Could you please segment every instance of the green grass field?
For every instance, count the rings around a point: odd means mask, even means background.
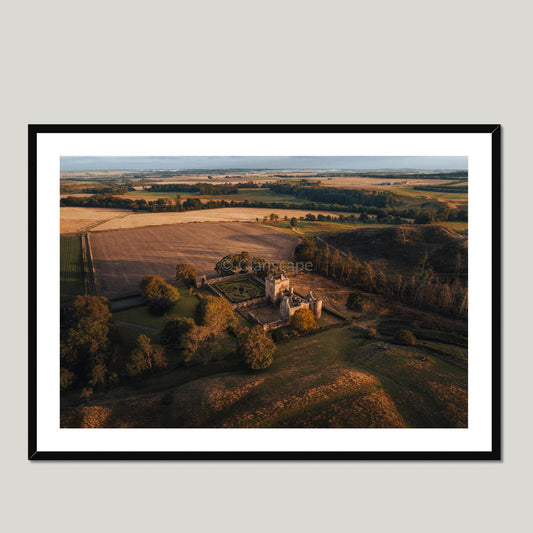
[[[256,375],[243,369],[235,356],[235,340],[228,338],[226,360],[215,361],[207,365],[181,366],[137,382],[116,387],[94,399],[95,406],[101,398],[128,427],[137,427],[141,416],[156,427],[462,427],[467,425],[467,371],[436,355],[434,350],[451,349],[436,343],[411,347],[400,346],[378,339],[368,339],[354,328],[340,327],[278,343],[272,366]],[[121,333],[133,344],[141,330],[121,327]],[[179,363],[180,354],[168,354],[170,363]]]
[[[149,337],[153,343],[159,343],[159,334],[154,332],[147,331],[140,328],[135,328],[135,327],[116,324],[115,329],[117,333],[120,340],[121,345],[130,350],[134,349],[137,343],[137,340],[140,335],[143,334]]]
[[[83,263],[81,241],[81,236],[75,236],[71,237],[60,237],[60,300],[61,304],[72,301],[76,295],[84,295]]]
[[[385,189],[386,190],[400,195],[419,198],[428,198],[444,200],[459,200],[468,198],[468,193],[448,192],[421,190],[414,189],[414,187],[407,186],[397,187],[392,186]]]
[[[194,318],[197,304],[200,302],[200,298],[193,294],[189,294],[187,288],[179,287],[180,293],[180,298],[169,312],[162,316],[156,316],[151,314],[146,306],[140,306],[117,312],[113,314],[114,319],[121,321],[157,329],[161,329],[169,318],[174,317],[181,317]],[[204,295],[209,293],[202,290]]]
[[[339,233],[337,232],[347,231],[359,228],[379,228],[390,227],[390,224],[377,224],[349,223],[343,223],[324,221],[298,221],[298,229],[303,232],[306,237],[324,236],[330,233]]]
[[[327,235],[331,233],[336,233],[344,231],[348,231],[359,228],[378,228],[389,227],[392,225],[386,224],[343,223],[328,221],[303,221],[299,220],[296,228],[296,232],[306,237],[319,237]],[[278,229],[291,234],[294,235],[294,230],[292,230],[289,221],[281,220],[277,222],[266,222],[261,224],[275,227]]]
[[[175,198],[178,194],[182,200],[192,197],[204,200],[220,200],[240,202],[247,201],[283,202],[286,201],[293,203],[302,203],[303,200],[292,195],[280,195],[273,192],[269,189],[265,188],[253,189],[239,189],[238,194],[214,195],[201,195],[197,193],[189,192],[153,192],[144,190],[132,191],[128,192],[127,196],[133,199],[140,197],[153,197],[153,199],[162,198]]]
[[[336,360],[341,360],[350,366],[370,373],[378,378],[380,385],[393,400],[404,419],[413,427],[446,427],[455,416],[466,415],[465,397],[461,394],[454,398],[446,398],[447,389],[454,390],[456,386],[466,391],[467,385],[467,371],[443,360],[431,352],[437,347],[433,344],[426,346],[405,347],[387,343],[387,349],[381,349],[382,342],[366,339],[354,333],[348,328],[336,328],[308,337],[295,338],[279,345],[276,354],[276,361],[281,365],[286,359],[298,357],[296,354],[306,353],[306,359],[312,359],[317,366],[326,368]],[[453,347],[439,345],[440,350],[454,350]],[[445,403],[450,403],[445,411],[441,406]],[[428,383],[432,383],[432,388],[428,387]]]
[[[467,232],[468,230],[468,222],[458,221],[439,221],[439,222],[432,223],[436,225],[441,225],[458,232]]]

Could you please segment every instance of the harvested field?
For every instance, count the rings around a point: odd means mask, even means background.
[[[89,230],[94,226],[103,222],[128,215],[133,212],[129,210],[100,208],[72,207],[60,207],[60,234],[75,234],[85,232]]]
[[[195,222],[252,222],[261,221],[273,213],[284,219],[285,215],[289,218],[305,216],[310,211],[302,210],[259,208],[220,208],[182,212],[140,213],[110,220],[91,229],[93,232],[109,230],[138,228],[142,227]],[[327,211],[313,211],[314,215],[323,214],[338,215],[338,213]],[[79,208],[61,208],[65,209],[81,209]]]
[[[415,174],[412,179],[386,178],[384,177],[374,178],[366,176],[333,176],[330,178],[305,178],[311,181],[321,181],[321,185],[325,187],[341,187],[347,189],[372,189],[387,190],[394,186],[403,188],[403,187],[427,185],[446,185],[450,180],[426,179],[417,179]],[[405,180],[409,182],[409,186],[404,184]],[[390,183],[393,185],[388,185]]]
[[[261,256],[270,261],[284,261],[290,259],[299,238],[276,230],[252,223],[226,223],[222,224],[191,224],[169,225],[108,232],[91,233],[91,243],[100,292],[103,296],[117,297],[138,291],[139,284],[142,276],[150,274],[161,276],[170,281],[174,280],[176,263],[191,263],[197,268],[200,274],[214,274],[215,263],[229,253],[235,253],[245,250],[250,252],[252,256]]]

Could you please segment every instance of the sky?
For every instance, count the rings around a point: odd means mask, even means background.
[[[468,166],[467,156],[325,156],[177,156],[160,157],[140,156],[131,157],[97,156],[90,157],[64,156],[61,160],[61,171],[116,170],[182,170],[207,169],[285,170],[427,170],[466,170]]]

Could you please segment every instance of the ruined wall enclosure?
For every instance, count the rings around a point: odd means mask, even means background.
[[[204,276],[197,278],[196,283],[197,287],[205,287],[215,296],[226,299],[233,310],[251,309],[243,315],[252,323],[258,324],[267,332],[290,324],[292,315],[298,310],[305,307],[312,310],[316,318],[320,318],[322,310],[322,300],[313,297],[311,292],[306,296],[296,295],[290,288],[290,280],[283,274],[276,276],[270,276],[264,280],[251,273],[241,273],[225,276],[220,276],[208,279]],[[238,302],[234,302],[216,286],[222,282],[231,282],[245,279],[251,279],[265,288],[264,296],[249,299]],[[253,310],[270,304],[279,305],[277,316],[267,320],[258,310],[255,314]]]
[[[239,302],[232,302],[213,285],[217,283],[231,281],[237,281],[243,279],[252,279],[264,287],[265,284],[263,280],[252,274],[235,274],[227,276],[223,276],[210,279],[204,279],[203,284],[213,295],[224,298],[229,302],[232,309],[236,310],[245,308],[254,307],[265,304],[267,301],[266,295],[261,297],[246,300]]]

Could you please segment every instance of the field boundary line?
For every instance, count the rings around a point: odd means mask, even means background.
[[[90,294],[89,289],[88,259],[87,247],[86,243],[85,234],[81,234],[83,235],[77,237],[81,239],[82,261],[82,270],[84,290],[84,294],[86,295]]]
[[[95,228],[107,222],[121,218],[125,218],[134,214],[137,214],[134,212],[128,212],[127,214],[119,215],[102,220],[98,221],[97,222],[86,227],[85,231],[88,232],[92,231]]]
[[[89,233],[84,234],[86,240],[87,250],[87,266],[89,271],[93,289],[94,295],[98,296],[99,292],[97,284],[96,271],[95,273],[94,261],[90,242]]]

